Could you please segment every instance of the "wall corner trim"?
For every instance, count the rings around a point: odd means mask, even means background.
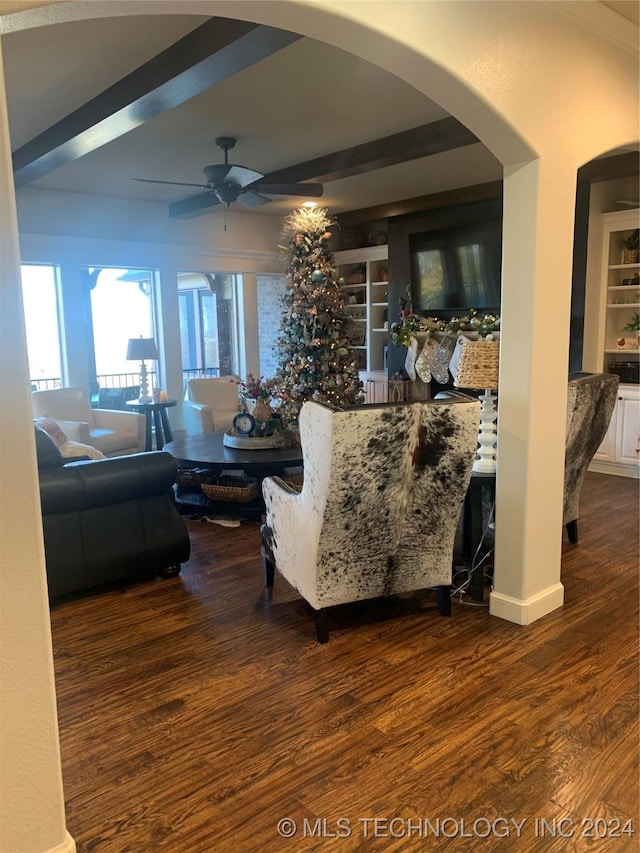
[[[564,601],[564,587],[562,583],[558,583],[527,599],[518,599],[492,591],[490,597],[489,614],[520,625],[528,625],[562,606]]]
[[[67,830],[65,833],[65,839],[61,844],[42,852],[45,853],[76,853],[77,848],[74,840]]]

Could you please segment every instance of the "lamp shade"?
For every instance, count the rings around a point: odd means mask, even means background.
[[[454,383],[455,387],[481,390],[498,388],[499,370],[499,342],[494,340],[481,340],[473,341],[467,340],[464,344],[461,351]]]
[[[148,360],[158,360],[159,357],[154,338],[146,338],[140,337],[138,338],[129,339],[126,358],[129,360],[135,360],[139,361]]]

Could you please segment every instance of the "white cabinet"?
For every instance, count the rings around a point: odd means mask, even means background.
[[[363,383],[363,390],[365,397],[365,403],[369,404],[387,402],[389,398],[388,385],[388,377],[386,371],[360,371],[359,375],[360,379]]]
[[[606,437],[594,457],[590,467],[591,471],[640,478],[640,386],[628,385],[620,385],[616,404]]]
[[[346,296],[349,310],[355,319],[354,344],[360,370],[365,372],[379,374],[386,371],[386,353],[388,338],[388,269],[387,265],[388,247],[384,245],[336,252],[335,257],[340,285]]]
[[[639,474],[640,450],[640,387],[631,388],[623,387],[618,399],[616,409],[616,445],[615,450],[616,462],[635,467],[635,477]]]
[[[624,243],[640,225],[640,209],[602,214],[602,231],[600,281],[598,299],[598,329],[584,327],[586,332],[597,337],[597,345],[587,360],[588,369],[616,373],[621,377],[617,401],[607,435],[593,459],[590,470],[617,475],[639,477],[640,387],[637,383],[640,354],[638,346],[638,333],[624,328],[640,310],[640,264],[638,256],[629,256]],[[585,349],[594,345],[586,338]]]

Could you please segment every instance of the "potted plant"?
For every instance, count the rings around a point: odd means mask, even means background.
[[[248,410],[258,419],[268,419],[272,416],[270,405],[276,389],[276,383],[274,379],[266,379],[261,376],[256,378],[250,373],[244,381],[237,381],[241,398],[245,403]]]
[[[625,331],[630,331],[635,332],[638,344],[640,344],[640,313],[635,312],[631,320],[624,328]]]
[[[635,229],[629,236],[621,240],[623,248],[622,257],[622,264],[633,264],[638,263],[640,252],[640,229]]]

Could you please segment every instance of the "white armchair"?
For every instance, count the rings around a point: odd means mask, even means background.
[[[316,631],[319,642],[329,641],[325,607],[437,586],[440,614],[449,615],[454,539],[475,456],[480,407],[478,400],[462,398],[397,404],[370,405],[339,410],[309,401],[303,405],[299,419],[305,481],[299,494],[276,476],[262,481],[267,515],[261,533],[266,586],[273,586],[275,567],[316,611]]]
[[[227,431],[233,427],[233,419],[240,409],[239,393],[236,377],[228,377],[193,379],[187,380],[183,410],[184,422],[187,435],[196,435],[218,431]]]
[[[135,412],[125,412],[112,410],[92,409],[87,395],[80,387],[70,387],[31,392],[34,418],[48,416],[56,420],[70,440],[95,447],[106,456],[120,456],[142,452],[145,448],[145,417]]]

